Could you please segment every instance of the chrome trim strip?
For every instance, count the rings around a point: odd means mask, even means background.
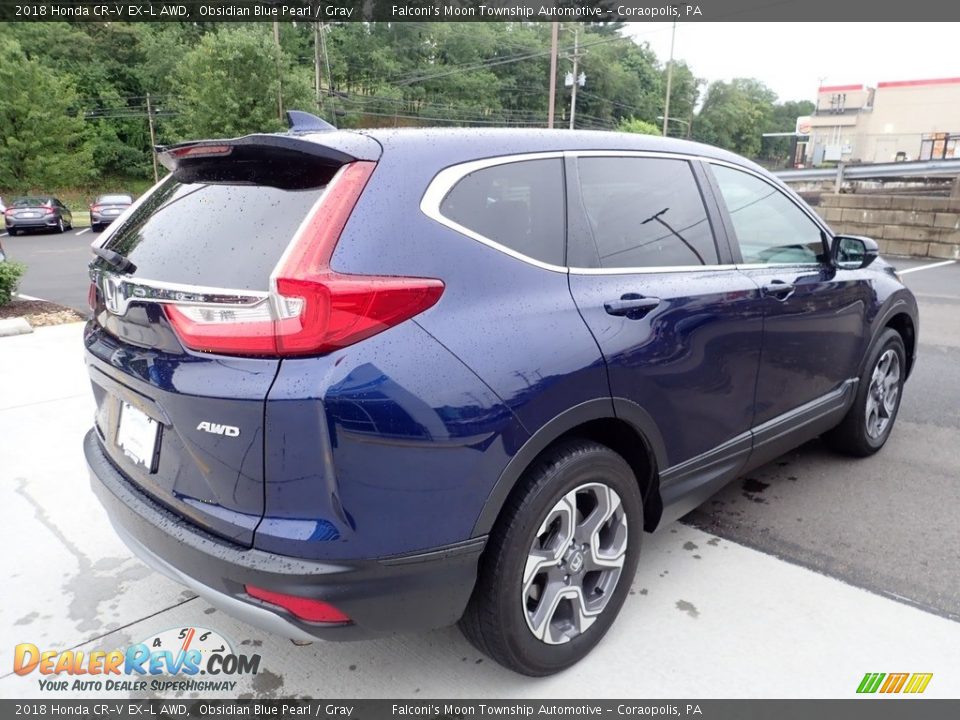
[[[607,275],[630,274],[655,274],[689,272],[705,272],[733,270],[738,266],[731,264],[718,264],[716,265],[676,266],[650,267],[585,268],[573,267],[569,268],[570,274],[583,275]]]
[[[138,302],[150,302],[187,305],[215,305],[221,307],[249,308],[268,300],[269,293],[254,291],[216,288],[143,279],[135,279],[128,275],[122,275],[91,269],[91,278],[101,292],[108,310],[113,314],[121,316],[125,314],[130,304]]]

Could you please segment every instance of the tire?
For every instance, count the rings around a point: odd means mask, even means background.
[[[478,582],[459,626],[466,637],[479,650],[507,668],[528,676],[546,676],[568,668],[588,654],[613,624],[628,593],[636,571],[643,531],[643,510],[640,489],[632,470],[622,457],[605,446],[588,440],[570,439],[548,449],[526,472],[506,503],[492,531],[479,565]],[[579,592],[589,613],[577,613],[570,594]],[[535,552],[542,557],[537,570],[523,577]],[[568,543],[569,529],[573,529],[574,544]],[[597,570],[596,560],[606,563]]]
[[[58,223],[56,227],[56,231],[61,234],[65,232],[66,228],[62,217],[58,219]]]
[[[857,457],[866,457],[879,451],[889,438],[899,410],[906,371],[906,353],[902,338],[897,331],[887,327],[879,337],[871,353],[863,374],[860,378],[854,403],[840,424],[823,435],[824,442],[835,451]]]

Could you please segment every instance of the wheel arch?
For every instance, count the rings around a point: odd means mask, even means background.
[[[528,467],[547,449],[559,441],[571,437],[582,437],[606,446],[623,457],[635,472],[644,500],[644,528],[651,531],[657,526],[662,513],[662,503],[659,491],[659,472],[667,463],[664,443],[657,427],[650,415],[637,404],[622,398],[598,398],[577,405],[556,416],[533,434],[507,464],[490,493],[473,528],[473,537],[489,534],[509,496]]]
[[[906,353],[906,376],[908,378],[913,368],[916,355],[916,327],[913,319],[906,311],[898,311],[891,315],[885,322],[884,327],[893,329],[899,333],[903,341]]]

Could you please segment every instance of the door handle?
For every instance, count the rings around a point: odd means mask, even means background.
[[[616,316],[624,316],[630,319],[640,319],[650,311],[659,305],[660,298],[644,297],[635,293],[628,293],[621,296],[619,300],[611,301],[604,304],[604,309],[608,314]]]
[[[782,301],[787,299],[794,292],[795,288],[794,284],[779,280],[774,280],[769,283],[762,286],[762,290],[764,295],[770,296]]]

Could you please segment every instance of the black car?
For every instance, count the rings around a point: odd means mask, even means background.
[[[124,192],[114,194],[106,194],[98,196],[90,207],[90,224],[93,231],[98,232],[111,223],[133,203],[133,196]]]
[[[31,230],[54,230],[61,233],[72,228],[72,213],[59,199],[50,196],[17,197],[4,212],[4,219],[6,228],[12,236]]]

